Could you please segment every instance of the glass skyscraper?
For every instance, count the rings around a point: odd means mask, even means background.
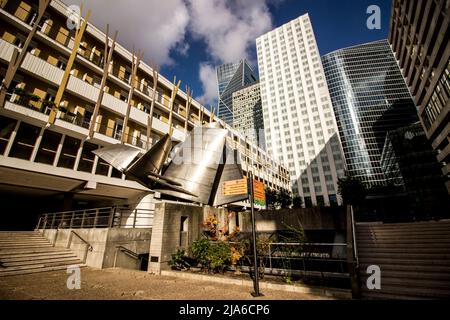
[[[324,56],[322,60],[336,118],[346,161],[348,174],[358,178],[369,186],[384,185],[386,180],[381,167],[381,156],[387,132],[410,124],[418,121],[416,108],[387,40],[381,40],[334,51]]]
[[[228,124],[233,127],[233,117],[232,94],[236,91],[246,86],[256,82],[257,78],[252,69],[244,58],[243,60],[237,63],[230,63],[224,64],[216,68],[218,88],[218,116]]]

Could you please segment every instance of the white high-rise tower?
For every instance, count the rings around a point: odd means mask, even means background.
[[[317,205],[331,205],[341,202],[337,195],[337,179],[344,174],[344,161],[335,118],[321,60],[308,14],[305,14],[261,36],[256,40],[266,144],[267,150],[289,168],[294,196],[301,196],[306,206]]]

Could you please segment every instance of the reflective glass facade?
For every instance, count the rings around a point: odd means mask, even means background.
[[[338,50],[323,56],[322,60],[336,118],[347,165],[348,174],[359,178],[369,185],[384,185],[386,180],[381,167],[381,156],[387,132],[418,121],[416,108],[387,40],[381,40],[365,44]]]
[[[236,91],[246,86],[256,82],[257,78],[252,69],[244,58],[238,63],[229,63],[221,65],[216,69],[218,88],[218,116],[231,126],[233,126],[233,117],[232,94]]]

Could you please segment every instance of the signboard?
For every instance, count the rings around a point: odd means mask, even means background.
[[[223,194],[226,196],[239,195],[248,193],[247,186],[247,180],[248,179],[245,178],[241,179],[226,181],[223,184]]]
[[[227,181],[223,182],[223,195],[228,196],[239,195],[248,193],[247,184],[247,178],[240,179]],[[254,203],[262,206],[266,206],[265,190],[264,183],[253,179],[253,195]]]
[[[264,183],[256,180],[253,180],[253,186],[254,196],[253,194],[254,203],[263,206],[267,205],[266,204],[265,192]]]

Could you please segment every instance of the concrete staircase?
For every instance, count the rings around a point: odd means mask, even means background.
[[[0,231],[0,277],[5,276],[17,275],[59,270],[64,270],[70,265],[77,265],[84,266],[74,253],[68,249],[53,247],[51,243],[39,233],[34,231],[19,231],[15,232],[5,231]]]
[[[373,299],[446,299],[450,298],[450,221],[432,221],[428,222],[404,223],[393,224],[356,223],[356,240],[360,266],[362,298]],[[381,290],[369,290],[365,284],[368,276],[366,272],[369,265],[378,265],[381,270]]]

